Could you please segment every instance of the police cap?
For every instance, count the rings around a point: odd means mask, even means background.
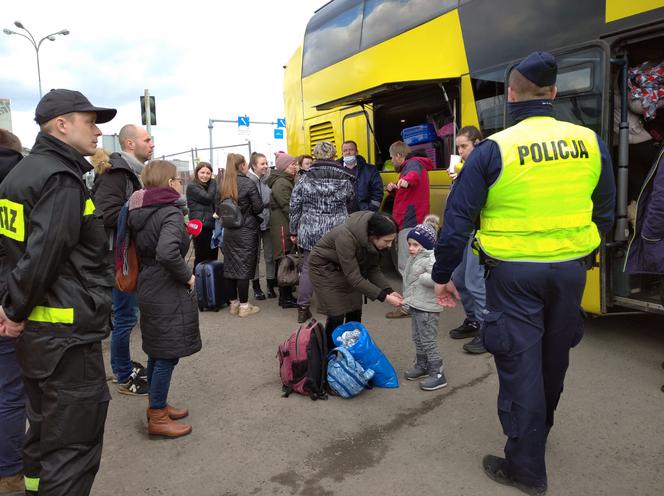
[[[110,121],[115,117],[117,110],[110,108],[95,107],[91,103],[81,92],[65,89],[51,89],[39,102],[35,111],[35,120],[38,124],[42,124],[56,117],[73,112],[95,112],[97,116],[96,123],[104,123]]]
[[[553,55],[547,52],[533,52],[521,61],[515,68],[527,79],[539,87],[544,87],[554,85],[556,81],[557,73],[557,64]]]

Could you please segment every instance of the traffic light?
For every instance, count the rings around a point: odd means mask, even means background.
[[[155,97],[151,96],[150,95],[149,101],[150,125],[157,125],[156,114],[156,108]],[[141,112],[142,124],[147,126],[147,119],[145,111],[145,97],[140,95]]]

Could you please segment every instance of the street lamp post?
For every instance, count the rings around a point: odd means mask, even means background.
[[[36,52],[37,65],[39,88],[39,95],[41,100],[42,94],[41,76],[40,69],[39,50],[43,41],[47,40],[51,41],[55,41],[57,35],[68,35],[70,30],[64,29],[50,34],[42,38],[37,42],[31,32],[19,21],[15,21],[14,24],[17,28],[24,30],[28,35],[8,29],[3,29],[3,32],[8,35],[18,35],[27,39],[34,48]]]

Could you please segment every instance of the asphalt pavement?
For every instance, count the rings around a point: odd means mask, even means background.
[[[260,495],[349,496],[398,495],[512,495],[521,493],[490,481],[483,473],[480,460],[487,453],[501,455],[505,439],[496,414],[497,376],[491,355],[469,355],[460,349],[464,341],[451,340],[447,332],[464,320],[461,308],[442,313],[439,340],[449,386],[433,393],[419,390],[417,383],[402,380],[399,389],[371,389],[348,401],[337,397],[315,402],[300,395],[282,399],[276,348],[297,326],[295,309],[281,310],[274,299],[259,303],[261,313],[243,319],[229,315],[228,310],[201,313],[202,352],[181,360],[174,372],[169,403],[189,408],[193,434],[179,440],[148,438],[145,414],[147,399],[120,395],[109,381],[113,396],[108,413],[102,462],[92,493],[97,496],[145,495],[202,496]],[[572,352],[570,369],[547,448],[549,495],[660,495],[664,493],[664,393],[659,389],[664,382],[664,317],[648,315],[588,318],[584,340]],[[414,358],[409,319],[386,320],[387,305],[372,301],[364,307],[364,323],[401,376]],[[132,335],[133,358],[145,362],[138,328]],[[108,361],[108,341],[104,344]]]

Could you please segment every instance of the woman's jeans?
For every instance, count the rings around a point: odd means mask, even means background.
[[[149,399],[149,407],[152,409],[161,409],[166,408],[168,395],[172,374],[175,367],[179,360],[178,358],[168,359],[162,359],[149,357],[147,368]]]

